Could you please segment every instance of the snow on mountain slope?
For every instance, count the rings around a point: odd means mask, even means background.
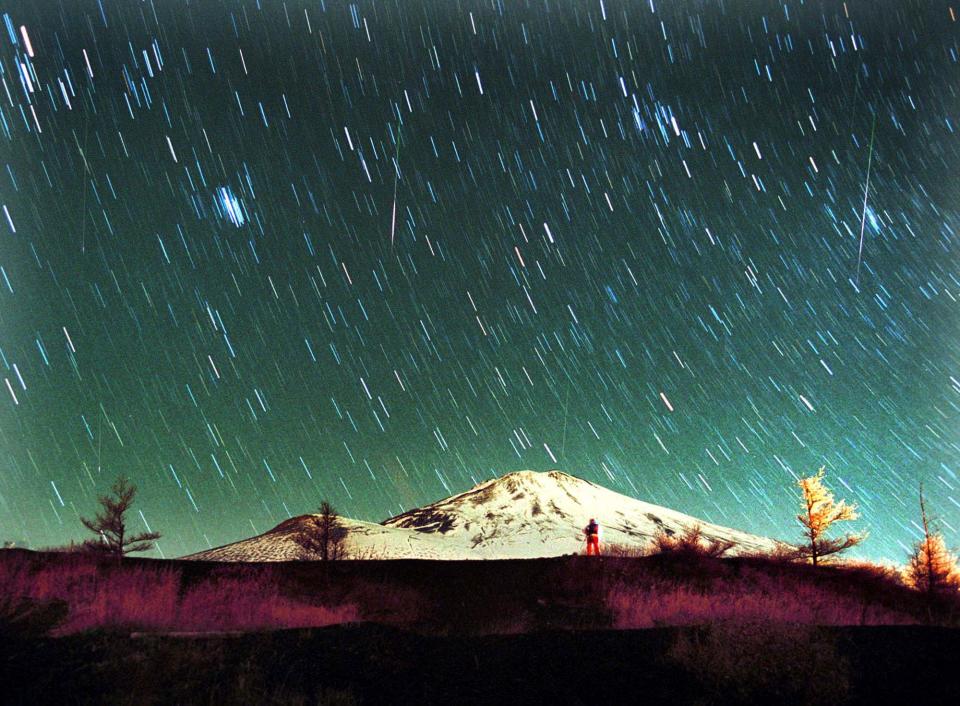
[[[451,559],[466,558],[455,546],[445,544],[435,535],[409,530],[390,528],[378,524],[341,517],[340,522],[347,531],[344,547],[348,558],[378,558],[391,559],[400,558]],[[290,561],[302,558],[302,550],[295,540],[295,536],[307,526],[307,521],[314,516],[309,514],[290,518],[263,534],[220,547],[190,555],[186,559],[217,561]]]
[[[733,553],[773,549],[773,540],[701,521],[696,518],[623,495],[559,471],[540,472],[520,471],[478,484],[467,491],[376,524],[341,518],[348,531],[346,546],[348,556],[363,558],[412,558],[469,559],[520,558],[556,556],[583,551],[584,541],[580,530],[592,516],[601,524],[601,544],[610,542],[638,548],[646,545],[659,529],[671,534],[700,523],[705,537],[735,541]],[[293,539],[309,515],[289,519],[263,535],[185,557],[191,559],[230,561],[280,561],[298,559],[301,551]]]
[[[542,472],[520,471],[482,483],[466,492],[386,520],[384,526],[434,532],[467,547],[474,554],[498,558],[550,556],[583,551],[584,542],[581,530],[592,516],[601,525],[601,541],[631,546],[645,546],[660,527],[669,534],[677,533],[694,524],[700,524],[706,537],[733,540],[739,552],[773,548],[772,540],[704,522],[681,513],[637,500],[559,471]]]

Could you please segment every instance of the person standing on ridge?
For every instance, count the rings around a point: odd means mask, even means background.
[[[599,556],[600,554],[599,543],[599,535],[600,529],[598,524],[592,517],[583,531],[586,537],[587,545],[587,549],[586,553],[588,556],[592,554]]]

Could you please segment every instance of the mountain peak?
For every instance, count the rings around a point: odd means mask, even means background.
[[[656,533],[676,534],[695,524],[701,526],[704,537],[734,541],[738,552],[773,548],[772,540],[697,520],[699,519],[624,495],[557,469],[540,472],[528,470],[516,471],[484,481],[463,492],[374,524],[341,518],[347,530],[347,553],[385,558],[411,557],[456,559],[507,558],[555,556],[583,550],[583,528],[590,518],[596,518],[602,529],[602,542],[638,547],[645,546]],[[202,553],[191,558],[242,560],[245,555],[261,560],[282,560],[299,556],[292,536],[308,516],[289,519],[263,535]]]
[[[557,469],[546,471],[521,470],[508,473],[482,482],[474,486],[468,493],[483,487],[502,486],[512,489],[523,487],[534,489],[545,489],[558,487],[594,486],[591,482]]]
[[[457,528],[468,529],[472,526],[490,523],[494,518],[517,514],[534,517],[548,513],[571,519],[555,502],[564,498],[574,500],[586,489],[599,489],[594,484],[558,470],[544,471],[521,470],[508,473],[479,483],[468,490],[431,504],[414,509],[383,521],[382,525],[445,534]]]
[[[554,469],[546,471],[523,470],[511,472],[500,476],[497,480],[504,480],[514,478],[525,481],[541,482],[566,482],[573,481],[586,483],[589,482],[558,469]]]

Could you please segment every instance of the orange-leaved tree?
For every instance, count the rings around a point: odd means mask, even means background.
[[[921,483],[920,488],[920,502],[923,536],[914,546],[904,576],[908,585],[930,596],[955,593],[960,589],[960,570],[956,556],[949,550],[942,534],[928,515]]]
[[[822,562],[824,558],[841,552],[860,543],[866,538],[866,534],[849,533],[837,538],[826,538],[826,532],[837,522],[854,520],[859,517],[855,505],[849,505],[843,500],[836,501],[832,493],[824,484],[825,467],[822,466],[816,474],[799,480],[798,484],[802,492],[802,512],[796,516],[803,528],[804,544],[797,546],[797,555],[805,559],[809,558],[814,566]]]

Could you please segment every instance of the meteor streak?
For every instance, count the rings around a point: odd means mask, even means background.
[[[859,278],[862,256],[864,240],[865,224],[869,191],[873,149],[876,121],[876,114],[874,117],[868,153],[868,164],[864,192],[864,197],[862,213],[856,273],[855,282],[859,289]]]

